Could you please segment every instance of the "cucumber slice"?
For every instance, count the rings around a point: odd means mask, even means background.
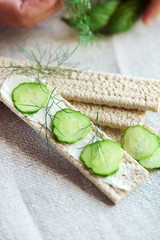
[[[147,157],[151,156],[154,152],[160,146],[159,141],[156,135],[143,127],[144,126],[138,125],[136,126],[127,128],[123,137],[123,149],[129,153],[133,158],[139,161],[140,160]]]
[[[87,145],[82,152],[80,156],[81,156],[81,159],[84,163],[87,168],[91,169],[94,174],[105,177],[114,173],[117,171],[118,171],[122,156],[121,155],[121,149],[120,144],[107,139],[108,140],[97,141],[94,143]]]
[[[90,120],[87,116],[83,114],[79,111],[77,111],[69,109],[65,109],[58,111],[55,115],[53,121],[53,133],[58,141],[61,142],[70,143],[70,144],[75,142],[83,138],[90,132],[92,125]]]
[[[143,159],[138,162],[145,168],[149,169],[160,168],[160,146],[151,156]]]
[[[12,94],[12,98],[15,106],[20,112],[25,113],[35,113],[47,103],[50,92],[46,85],[42,84],[35,83],[31,82],[33,83],[23,83],[18,86],[13,90]]]

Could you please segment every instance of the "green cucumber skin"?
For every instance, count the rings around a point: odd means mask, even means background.
[[[54,117],[52,122],[53,128],[53,132],[55,139],[59,142],[63,143],[72,144],[85,137],[90,131],[92,127],[92,125],[90,120],[89,117],[83,114],[79,111],[77,111],[70,109],[67,108],[62,110],[57,111]],[[59,137],[55,132],[56,131],[56,127],[54,123],[54,120],[59,113],[60,112],[65,111],[63,110],[68,110],[73,113],[76,112],[80,114],[86,118],[86,120],[87,118],[89,123],[90,121],[91,126],[89,126],[87,127],[88,131],[87,129],[85,136],[80,137],[82,138],[78,138],[78,140],[73,141],[69,141],[61,140]]]
[[[89,14],[88,12],[88,23],[91,30],[96,33],[100,33],[100,30],[104,28],[108,23],[110,19],[110,18],[114,12],[121,2],[123,0],[105,0],[105,1],[98,4],[92,7],[91,13]],[[74,21],[74,18],[62,18],[63,21],[73,28],[76,29],[76,25]],[[102,19],[103,17],[103,21]],[[78,28],[77,30],[79,30]]]
[[[122,3],[117,8],[111,17],[106,27],[105,26],[101,33],[104,34],[112,34],[121,33],[127,31],[132,28],[139,18],[144,11],[149,2],[149,0],[130,0],[126,1],[122,1]]]
[[[16,105],[15,92],[20,86],[25,85],[31,84],[34,85],[40,85],[46,88],[46,89],[48,93],[48,99],[49,97],[50,92],[45,84],[41,84],[33,82],[25,82],[20,84],[15,88],[14,87],[12,94],[12,98],[15,108],[19,111],[24,114],[28,114],[37,113],[40,109],[35,110],[31,111],[24,111],[20,109],[22,108],[20,108]],[[47,98],[47,100],[46,103],[48,100]]]
[[[125,32],[132,28],[137,21],[145,10],[150,1],[151,0],[105,0],[92,7],[90,15],[88,12],[88,24],[90,28],[93,32],[98,34],[101,35],[108,35]],[[63,18],[64,21],[73,28],[75,29],[77,28],[73,18],[71,18],[67,19]]]
[[[120,169],[118,168],[114,171],[108,174],[101,174],[97,173],[91,169],[92,168],[87,167],[87,165],[83,162],[87,169],[88,169],[94,174],[97,176],[103,177],[107,177],[114,174],[115,173]]]
[[[160,169],[160,166],[154,167],[146,167],[146,165],[140,163],[140,165],[146,169],[151,170],[156,169]]]
[[[91,169],[91,173],[92,171],[94,175],[95,174],[97,176],[103,177],[107,177],[114,174],[115,173],[120,169],[118,167],[118,169],[114,171],[109,174],[100,174],[95,172],[90,168],[89,168],[86,166],[90,171]]]
[[[152,156],[154,152],[159,148],[160,144],[160,139],[158,139],[155,133],[153,133],[147,129],[145,128],[141,125],[137,125],[135,126],[134,126],[126,128],[125,134],[123,136],[123,141],[122,148],[127,152],[124,147],[125,143],[125,136],[127,129],[132,128],[134,128],[138,126],[139,127],[140,127],[146,131],[154,135],[155,135],[155,136],[157,139],[157,143],[159,143],[159,147],[158,145],[157,148],[150,154],[146,155],[141,158],[137,159],[138,158],[133,158],[138,161],[138,162],[143,159],[151,156],[151,154]]]
[[[89,144],[86,146],[85,147],[81,153],[80,156],[82,161],[86,167],[88,169],[94,174],[101,177],[107,177],[114,174],[115,173],[119,170],[119,166],[113,171],[107,174],[102,174],[95,172],[92,168],[87,166],[87,164],[86,164],[84,159],[83,158],[83,153],[87,147],[87,146],[92,145],[97,143],[101,143],[103,141],[111,142],[115,144],[117,144],[117,146],[121,147],[119,143],[113,141],[108,139],[104,139],[106,140],[101,140],[97,141],[94,143]],[[120,164],[122,157],[122,152],[119,160],[119,164]]]
[[[148,167],[140,162],[139,163],[140,165],[146,169],[151,170],[156,169],[160,169],[160,165],[158,166],[152,167]],[[143,160],[143,159],[142,158],[142,160]]]
[[[154,167],[152,164],[152,167],[148,167],[145,163],[149,162],[150,159],[154,158],[154,153],[155,155],[158,150],[160,151],[160,146],[152,155],[146,158],[141,159],[139,162],[139,164],[140,164],[145,168],[150,170],[155,169],[156,169],[160,168],[160,152],[159,155],[159,163],[154,165]]]
[[[92,31],[97,33],[107,25],[109,21],[111,16],[112,16],[114,12],[121,2],[121,0],[107,0],[103,2],[102,2],[97,5],[93,7],[92,8],[91,13],[88,17],[89,25]]]

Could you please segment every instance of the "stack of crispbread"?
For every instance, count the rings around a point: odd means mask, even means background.
[[[51,77],[47,78],[47,84],[51,86],[56,86],[59,94],[65,99],[71,103],[74,107],[78,109],[83,113],[89,116],[92,121],[95,122],[98,111],[99,115],[99,122],[102,127],[102,129],[105,133],[118,142],[122,142],[122,137],[125,130],[128,126],[144,125],[146,113],[148,111],[158,112],[160,101],[159,99],[160,95],[160,85],[158,80],[148,79],[133,77],[129,77],[118,74],[110,74],[99,72],[80,70],[74,70],[66,68],[61,68]],[[29,65],[27,62],[0,57],[0,66],[13,66],[18,65],[22,66]],[[1,69],[0,74],[1,79],[5,73],[8,75],[13,72],[13,69]],[[157,134],[156,130],[149,126],[144,126]],[[19,73],[25,73],[20,68]]]
[[[59,68],[56,73],[51,77],[45,80],[51,91],[57,86],[58,93],[62,95],[65,99],[62,98],[67,108],[78,109],[90,117],[92,121],[95,121],[97,111],[99,111],[99,121],[102,126],[103,134],[104,138],[111,138],[116,141],[121,142],[122,140],[122,136],[126,127],[140,124],[144,124],[145,114],[147,110],[158,111],[159,103],[159,98],[160,88],[156,80],[147,80],[135,78],[128,78],[124,76],[86,71],[74,70],[63,68]],[[88,170],[83,164],[80,159],[76,159],[66,151],[66,148],[63,144],[56,141],[50,132],[48,138],[49,143],[53,146],[60,152],[108,197],[115,203],[119,202],[138,186],[147,176],[148,172],[133,159],[122,149],[122,162],[120,168],[120,170],[109,178],[98,177]],[[4,82],[9,75],[18,74],[22,74],[27,75],[27,71],[21,68],[13,72],[13,68],[5,68],[3,67],[19,65],[24,66],[28,63],[11,59],[2,58],[0,57],[0,92],[1,94],[1,88]],[[15,109],[13,105],[10,105],[5,97],[0,94],[1,100],[14,112],[19,116],[38,132],[42,125],[31,120],[30,120]],[[42,136],[45,137],[46,133],[44,127],[41,132]],[[149,130],[156,131],[151,129]]]
[[[146,113],[147,109],[149,111],[158,112],[160,100],[160,85],[157,80],[123,76],[118,74],[111,74],[80,70],[61,69],[54,77],[47,80],[49,85],[54,86],[55,82],[59,93],[74,106],[83,113],[89,116],[92,121],[95,122],[97,113],[99,113],[99,122],[102,127],[102,130],[110,137],[117,142],[122,143],[122,139],[125,129],[130,126],[140,125],[144,125]],[[157,134],[159,132],[146,124],[145,127]]]

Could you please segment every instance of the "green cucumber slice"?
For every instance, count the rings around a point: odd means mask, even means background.
[[[144,158],[151,156],[156,150],[160,145],[159,141],[156,135],[143,127],[144,126],[138,125],[137,126],[129,127],[127,128],[123,137],[123,149],[135,159],[139,161]]]
[[[53,121],[53,133],[58,141],[60,142],[69,143],[73,143],[83,138],[90,132],[92,125],[90,120],[87,116],[83,114],[79,111],[77,111],[69,109],[65,109],[58,111],[55,115]]]
[[[28,114],[37,112],[40,108],[41,108],[47,103],[50,92],[46,85],[33,82],[31,83],[26,83],[26,82],[19,85],[13,90],[12,94],[12,98],[15,106],[20,112],[24,113],[28,113]]]
[[[121,155],[121,148],[119,143],[113,141],[106,139],[108,140],[96,141],[95,143],[89,144],[85,147],[80,156],[81,156],[81,159],[84,163],[87,168],[91,169],[94,174],[105,177],[110,175],[118,171],[122,156]]]
[[[144,158],[138,162],[143,166],[143,167],[149,169],[160,168],[160,146],[150,157]]]

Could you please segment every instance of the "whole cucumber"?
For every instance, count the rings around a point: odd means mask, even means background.
[[[105,0],[105,1],[98,4],[92,7],[91,13],[88,17],[89,25],[92,31],[95,32],[99,32],[99,30],[105,27],[108,23],[110,19],[110,18],[117,8],[121,2],[123,0]]]
[[[77,29],[78,30],[87,34],[88,29],[91,29],[92,32],[104,35],[106,35],[124,32],[128,30],[133,27],[133,26],[140,17],[141,15],[144,11],[147,5],[149,4],[150,0],[103,0],[103,1],[96,3],[96,5],[92,7],[91,11],[86,16],[86,20],[87,28],[86,26],[84,30],[84,24],[82,27],[81,21],[78,20],[80,19],[68,18],[70,19],[63,18],[63,20],[73,28]]]
[[[98,3],[94,6],[92,8],[90,12],[86,15],[89,28],[94,32],[97,33],[99,33],[101,29],[102,29],[107,25],[110,18],[119,5],[123,0],[105,0],[102,2]],[[75,20],[74,18],[62,18],[63,22],[64,21],[73,28],[77,28],[78,25],[79,27],[78,19]],[[79,30],[78,28],[77,30]],[[78,22],[75,22],[76,21]]]
[[[124,1],[119,5],[114,13],[111,17],[106,27],[105,26],[101,32],[104,34],[109,34],[120,33],[128,30],[133,27],[133,26],[139,18],[145,9],[149,2],[149,0],[128,0]]]

